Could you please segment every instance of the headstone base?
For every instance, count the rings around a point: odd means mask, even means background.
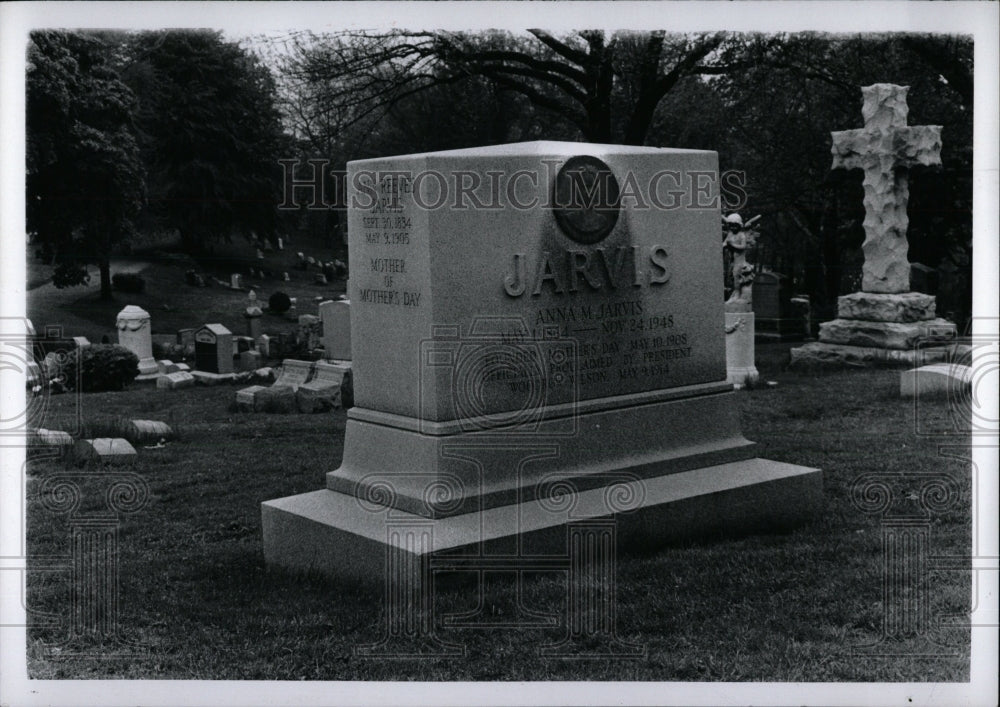
[[[838,298],[838,317],[845,319],[888,322],[914,322],[932,320],[936,317],[935,311],[936,307],[934,296],[918,292],[911,292],[892,294],[886,294],[863,292],[856,292]]]
[[[893,349],[845,345],[820,342],[813,342],[791,350],[790,368],[801,370],[816,367],[854,367],[911,368],[917,365],[947,361],[951,357],[952,347],[946,346],[925,347],[906,349]]]
[[[493,429],[490,434],[468,428],[469,419],[435,423],[364,408],[349,409],[341,468],[326,474],[326,490],[265,502],[262,507],[265,554],[269,564],[296,569],[316,568],[333,576],[343,572],[373,579],[381,578],[387,533],[400,517],[433,528],[433,551],[473,547],[485,539],[509,547],[519,537],[551,536],[552,542],[564,541],[568,521],[616,516],[637,542],[654,545],[713,530],[740,532],[740,527],[784,526],[807,519],[822,503],[822,474],[817,470],[757,459],[757,445],[741,436],[737,400],[730,384],[720,381],[674,389],[586,401],[546,409],[547,418],[519,433]],[[628,442],[623,442],[622,429],[629,430]]]
[[[919,344],[937,341],[946,342],[955,338],[957,333],[955,324],[944,319],[938,318],[917,322],[886,322],[839,318],[819,325],[819,341],[825,343],[878,348],[901,349],[911,349]]]
[[[820,470],[761,459],[749,459],[643,480],[643,505],[628,513],[608,514],[605,487],[578,493],[571,508],[560,511],[540,499],[465,514],[434,519],[363,502],[351,495],[325,489],[262,503],[263,549],[267,565],[300,572],[317,572],[335,578],[347,577],[374,584],[385,580],[390,535],[407,525],[429,534],[431,541],[426,547],[415,546],[409,553],[417,559],[444,552],[449,556],[509,555],[516,538],[531,554],[525,553],[526,563],[544,554],[566,553],[567,524],[615,516],[619,550],[657,547],[699,536],[732,535],[794,527],[817,514],[822,504],[823,484]]]
[[[153,375],[154,376],[160,372],[156,360],[151,357],[144,359],[140,359],[138,363],[139,377]]]

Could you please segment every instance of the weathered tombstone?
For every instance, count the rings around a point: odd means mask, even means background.
[[[170,440],[174,438],[174,433],[170,426],[165,422],[153,420],[131,420],[129,423],[127,433],[129,440],[134,443],[155,443],[161,440]]]
[[[194,336],[195,330],[194,328],[185,328],[177,330],[176,339],[177,343],[186,346],[193,346],[195,342]]]
[[[349,382],[351,371],[350,364],[340,363],[335,364],[320,361],[315,364],[315,373],[313,379],[298,386],[296,392],[296,401],[299,412],[308,413],[339,409],[342,405],[341,392],[345,382]]]
[[[193,375],[187,372],[177,371],[160,376],[156,381],[158,389],[167,390],[181,389],[194,386],[196,381]]]
[[[288,272],[286,270],[283,274],[282,278],[284,282],[288,282],[290,281],[290,277]]]
[[[763,339],[774,340],[784,340],[801,336],[801,325],[793,321],[790,304],[790,282],[787,276],[763,268],[757,275],[753,285],[753,298],[756,323],[756,336]]]
[[[329,300],[319,303],[319,315],[322,321],[324,356],[328,360],[351,361],[350,314],[350,300]]]
[[[923,366],[900,373],[900,397],[919,397],[924,398],[944,396],[949,397],[955,402],[966,399],[972,383],[972,367],[960,364],[942,363]]]
[[[230,281],[230,287],[233,289],[242,289],[243,284],[242,281],[242,275],[239,273],[232,273]]]
[[[166,359],[162,359],[157,361],[158,372],[162,375],[173,373],[178,371],[177,364],[170,360]]]
[[[282,362],[279,373],[274,385],[279,386],[289,387],[295,390],[301,385],[304,384],[310,380],[314,372],[316,364],[312,362],[287,359]]]
[[[377,196],[363,209],[360,191],[349,193],[352,353],[355,406],[348,413],[342,466],[327,474],[327,489],[265,502],[261,507],[265,560],[272,565],[383,580],[387,566],[419,568],[434,553],[477,554],[517,547],[521,537],[539,552],[566,553],[567,526],[616,517],[619,546],[656,543],[700,532],[795,524],[814,514],[823,498],[820,471],[761,459],[739,430],[739,406],[726,374],[719,226],[718,160],[714,152],[571,143],[539,142],[350,162],[348,184],[369,182]],[[504,208],[421,208],[440,201],[442,185],[462,185],[459,175],[492,173],[518,177],[500,188]],[[651,185],[661,207],[640,208],[634,199],[618,199],[622,184]],[[473,192],[480,203],[488,203],[492,192],[485,176]],[[416,174],[442,174],[443,179],[410,180]],[[594,196],[581,204],[581,191]]]
[[[282,251],[283,249],[284,242],[282,238],[278,237],[276,240],[276,248],[278,251]]]
[[[321,325],[321,321],[319,317],[315,315],[304,314],[297,317],[298,325],[298,337],[300,342],[305,342],[306,350],[311,351],[319,346],[320,340],[319,332]]]
[[[271,356],[271,345],[272,337],[266,334],[262,334],[257,337],[255,342],[257,351],[259,351],[265,359],[270,358]]]
[[[134,463],[137,459],[136,449],[125,438],[96,438],[77,441],[74,448],[74,455],[78,462],[98,462],[104,464],[125,464]]]
[[[255,371],[263,365],[263,357],[261,353],[255,350],[249,350],[239,353],[239,371]]]
[[[232,333],[221,324],[215,323],[205,325],[195,332],[195,368],[199,371],[218,374],[227,374],[233,372],[233,348]]]
[[[941,126],[907,126],[907,87],[888,84],[876,84],[862,88],[864,128],[832,133],[833,168],[862,169],[864,173],[865,234],[862,291],[838,298],[838,319],[820,324],[818,341],[790,351],[792,366],[801,367],[820,364],[851,365],[912,365],[916,362],[929,363],[947,358],[947,346],[932,346],[946,343],[956,336],[955,324],[936,316],[934,296],[911,291],[907,235],[908,169],[918,165],[940,165]]]
[[[118,331],[119,344],[133,352],[139,359],[139,377],[157,375],[157,365],[152,353],[151,323],[149,313],[136,305],[128,305],[118,313],[116,324]]]

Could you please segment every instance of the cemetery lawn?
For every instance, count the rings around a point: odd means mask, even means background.
[[[966,569],[971,551],[969,435],[935,436],[917,434],[916,413],[922,429],[940,429],[950,419],[946,404],[900,400],[895,371],[849,371],[810,376],[781,371],[789,345],[758,346],[761,379],[779,382],[737,394],[745,435],[761,444],[763,457],[823,469],[825,509],[813,522],[790,533],[707,539],[643,554],[618,554],[618,632],[622,640],[645,647],[644,657],[587,659],[539,656],[539,646],[560,640],[565,628],[439,629],[441,639],[464,646],[464,656],[416,659],[359,657],[354,648],[383,638],[382,589],[265,570],[261,548],[260,502],[318,489],[341,458],[346,414],[288,415],[230,413],[235,385],[166,392],[146,387],[123,392],[51,397],[44,427],[71,431],[77,404],[92,435],[118,416],[169,421],[181,437],[160,449],[140,448],[135,470],[146,479],[152,495],[146,507],[120,519],[118,565],[120,577],[119,642],[69,637],[69,542],[66,518],[42,507],[37,492],[41,479],[64,468],[54,460],[32,460],[26,481],[28,554],[29,672],[33,678],[128,678],[317,680],[651,680],[674,681],[968,681],[970,574]],[[851,482],[864,472],[947,472],[962,489],[961,503],[930,518],[929,627],[923,636],[879,643],[883,621],[881,516],[856,509],[851,500]],[[562,617],[566,581],[554,574],[527,578],[523,605]],[[437,589],[437,614],[472,609],[478,596],[472,582],[452,581]],[[484,596],[484,608],[491,617],[509,617],[513,609],[508,593],[493,587]],[[97,511],[104,505],[99,476],[83,485],[91,494],[77,512]]]
[[[113,292],[113,300],[101,300],[98,270],[90,265],[91,280],[88,285],[57,289],[50,282],[52,268],[32,258],[27,261],[27,282],[26,313],[40,335],[49,326],[60,326],[64,336],[86,336],[93,343],[99,343],[106,334],[112,343],[117,343],[116,314],[128,304],[140,306],[150,313],[153,338],[174,341],[178,329],[197,328],[206,323],[221,323],[238,335],[245,334],[246,324],[242,315],[250,288],[254,289],[262,306],[266,308],[269,296],[278,291],[297,299],[296,312],[300,314],[317,314],[316,297],[335,299],[346,290],[344,280],[336,280],[325,286],[315,284],[316,268],[306,272],[295,269],[296,251],[291,249],[266,254],[264,261],[256,261],[253,249],[243,242],[216,245],[212,256],[201,256],[197,261],[184,253],[155,250],[112,259],[111,273],[139,273],[146,283],[142,293]],[[296,324],[276,314],[265,312],[262,322],[263,333],[273,334],[294,329]],[[299,248],[312,255],[332,258],[331,249],[322,247],[319,239],[300,239]],[[201,288],[185,284],[185,273],[189,268],[204,273],[212,285]],[[244,272],[243,291],[232,290],[213,281],[212,276],[228,282],[230,273]],[[263,280],[246,277],[249,267],[266,268],[274,275]],[[281,272],[289,272],[290,282],[281,281]]]

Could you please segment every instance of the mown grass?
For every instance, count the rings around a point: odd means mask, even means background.
[[[757,357],[764,379],[778,382],[736,395],[746,435],[762,444],[762,457],[823,468],[825,509],[813,522],[790,533],[707,539],[642,554],[621,553],[618,563],[618,630],[622,640],[645,647],[644,657],[588,659],[540,657],[539,646],[560,640],[566,627],[498,629],[438,628],[439,638],[464,647],[464,656],[412,659],[359,657],[354,648],[377,641],[384,631],[381,588],[266,570],[261,552],[260,501],[321,488],[324,473],[338,466],[342,453],[344,412],[311,416],[228,413],[234,387],[199,388],[168,393],[147,389],[81,396],[84,419],[129,417],[166,420],[179,427],[180,439],[161,449],[141,449],[136,469],[150,485],[151,501],[140,512],[120,518],[120,634],[126,643],[106,644],[67,637],[69,573],[33,571],[29,576],[28,607],[60,618],[59,627],[29,629],[29,673],[36,678],[198,678],[202,679],[419,680],[964,681],[969,677],[969,629],[942,627],[936,618],[927,635],[883,644],[875,651],[858,648],[878,640],[883,620],[881,517],[858,510],[850,500],[851,483],[862,472],[948,472],[960,485],[963,500],[954,508],[931,516],[931,555],[970,555],[969,463],[939,455],[939,444],[968,445],[968,436],[928,437],[916,434],[913,402],[898,399],[898,371],[854,371],[806,376],[781,371],[788,346],[765,346]],[[41,479],[62,469],[56,461],[32,461],[28,484],[28,547],[31,557],[68,555],[67,519],[43,509],[36,494]],[[926,579],[933,617],[970,612],[969,573],[930,571]],[[523,606],[560,617],[565,599],[565,578],[542,573],[525,579]],[[450,581],[439,587],[434,599],[439,614],[473,608],[479,595],[472,581]],[[490,618],[519,616],[510,585],[493,581],[485,590],[483,606]],[[74,398],[54,397],[44,426],[55,429],[73,412]],[[921,411],[944,419],[949,413],[943,403]]]

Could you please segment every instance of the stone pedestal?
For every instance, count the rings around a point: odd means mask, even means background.
[[[256,340],[262,335],[261,326],[262,310],[258,307],[250,307],[245,310],[244,315],[246,322],[246,335]]]
[[[116,324],[118,331],[119,344],[133,352],[139,359],[139,376],[145,376],[158,375],[158,367],[152,353],[152,342],[150,316],[148,312],[135,305],[128,305],[117,315]]]
[[[725,317],[727,382],[739,387],[755,384],[760,377],[755,365],[755,320],[753,312],[738,312],[726,311]]]
[[[819,341],[791,350],[792,367],[807,367],[811,365],[868,366],[908,366],[945,360],[949,354],[946,345],[956,337],[956,327],[952,322],[936,317],[934,296],[912,292],[889,294],[858,292],[838,298],[838,318],[819,325]]]

